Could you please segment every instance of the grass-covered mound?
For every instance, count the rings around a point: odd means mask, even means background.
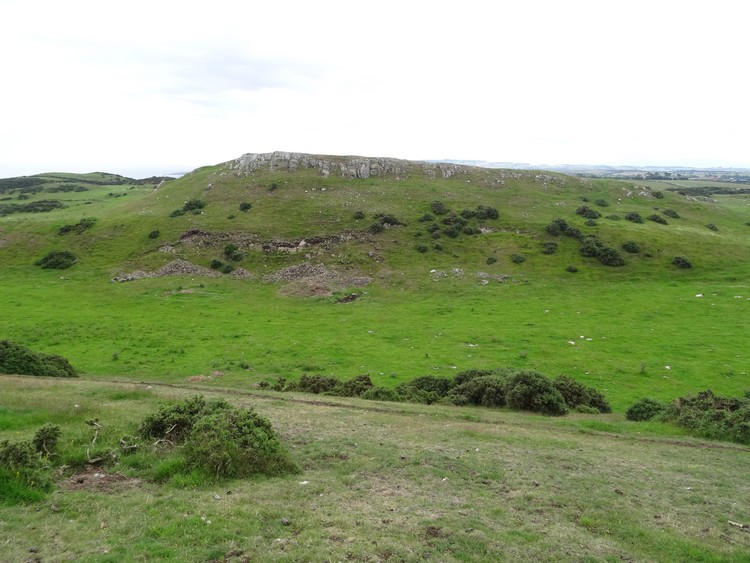
[[[0,343],[0,373],[11,374],[57,377],[77,377],[76,371],[66,359],[58,355],[51,355],[35,352],[25,347],[3,339]]]
[[[470,370],[459,373],[453,379],[428,375],[419,377],[399,385],[394,389],[374,386],[369,375],[361,375],[351,380],[342,381],[337,378],[320,375],[303,375],[299,381],[287,383],[283,378],[273,383],[265,382],[260,386],[282,391],[298,391],[339,396],[358,397],[370,400],[405,402],[428,404],[438,403],[457,405],[471,405],[489,407],[504,407],[556,416],[567,414],[570,409],[588,413],[611,413],[611,406],[600,392],[569,377],[562,375],[553,380],[542,374],[532,370],[505,369],[492,370]]]

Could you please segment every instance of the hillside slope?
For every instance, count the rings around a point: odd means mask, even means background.
[[[4,336],[68,358],[85,372],[178,380],[221,370],[225,383],[243,386],[270,376],[294,377],[315,371],[347,377],[366,372],[385,386],[425,373],[450,374],[456,369],[514,366],[573,375],[606,391],[619,409],[643,394],[666,398],[711,386],[718,392],[739,392],[747,386],[748,300],[750,209],[747,193],[695,196],[612,180],[592,180],[536,171],[489,169],[378,158],[268,153],[201,168],[179,179],[139,181],[109,175],[42,175],[29,187],[20,179],[0,180],[0,296],[7,312],[0,325]],[[68,270],[42,269],[34,263],[51,251],[70,251],[78,261]],[[694,267],[685,270],[672,264],[675,257],[685,257]]]

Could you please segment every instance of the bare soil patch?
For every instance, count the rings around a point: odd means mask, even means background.
[[[119,473],[107,473],[104,469],[91,466],[87,466],[85,471],[73,475],[62,482],[62,488],[66,490],[81,491],[90,491],[106,493],[115,493],[120,491],[140,488],[142,483],[141,480],[123,475]]]

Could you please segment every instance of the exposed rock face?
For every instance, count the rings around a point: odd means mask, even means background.
[[[299,169],[316,169],[320,176],[327,177],[333,174],[341,177],[362,179],[386,176],[404,177],[415,171],[421,171],[432,177],[439,175],[444,178],[449,178],[458,174],[469,172],[472,167],[450,163],[431,163],[388,158],[381,158],[354,156],[325,156],[302,153],[278,152],[270,153],[247,153],[230,164],[230,168],[241,174],[251,174],[257,170],[294,172]]]

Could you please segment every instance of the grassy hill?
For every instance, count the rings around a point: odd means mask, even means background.
[[[67,380],[0,375],[0,440],[28,440],[45,421],[61,425],[65,458],[81,462],[60,473],[53,492],[41,502],[0,507],[4,560],[86,560],[442,560],[446,561],[561,560],[747,561],[750,534],[730,522],[747,523],[750,489],[746,475],[748,447],[691,438],[674,425],[625,422],[623,411],[640,397],[668,400],[710,388],[719,395],[741,395],[748,386],[750,335],[750,196],[729,186],[582,179],[559,174],[351,157],[272,154],[201,168],[179,179],[136,180],[108,174],[49,174],[0,181],[0,336],[42,353],[64,355],[84,376]],[[297,475],[201,483],[183,476],[167,457],[153,468],[142,456],[123,456],[106,466],[86,467],[95,419],[98,448],[116,448],[121,435],[135,435],[145,413],[197,392],[256,409],[271,420],[303,472]],[[529,368],[552,376],[566,374],[603,392],[615,412],[550,418],[498,409],[379,402],[256,389],[258,382],[318,373],[348,379],[367,372],[376,385],[392,387],[421,375],[452,376],[466,369]],[[76,260],[68,269],[43,268],[37,262],[56,251],[70,252]],[[692,269],[673,265],[676,255],[689,259]],[[640,251],[624,250],[630,240]],[[643,222],[625,219],[636,212]]]
[[[145,183],[109,175],[42,174],[35,193],[3,187],[10,204],[52,200],[64,206],[44,213],[15,212],[0,218],[1,296],[9,313],[2,320],[3,336],[46,352],[62,354],[86,373],[179,381],[188,376],[223,371],[223,383],[244,387],[270,376],[297,377],[303,373],[320,373],[348,378],[364,372],[384,386],[423,374],[450,375],[454,370],[508,366],[533,368],[551,375],[566,373],[603,390],[618,410],[644,394],[664,399],[710,387],[717,392],[740,393],[747,385],[747,318],[750,217],[747,194],[698,198],[619,181],[582,179],[553,174],[395,161],[398,171],[356,179],[340,172],[354,157],[314,157],[330,164],[331,172],[323,177],[317,168],[238,170],[238,161],[202,168],[174,181]],[[112,283],[111,278],[139,271],[154,272],[177,259],[208,268],[214,260],[249,271],[245,279],[230,275],[149,277],[125,283]],[[615,268],[580,254],[581,241],[568,236],[551,237],[544,228],[557,218],[619,250],[626,264]],[[499,211],[499,219],[468,219],[466,226],[482,233],[447,236],[446,216],[431,211],[436,200],[455,213],[489,206]],[[34,263],[53,250],[71,251],[79,260],[68,270],[41,269]],[[302,272],[290,272],[283,281],[268,281],[281,270],[306,263],[324,274],[305,278]],[[590,225],[575,211],[584,205],[603,215]],[[380,213],[404,223],[372,232]],[[670,264],[675,256],[686,256],[695,267],[686,271]],[[204,207],[171,217],[190,200],[200,200]],[[86,219],[96,219],[87,229],[58,234]],[[620,247],[626,241],[636,242],[641,252],[632,255]],[[236,247],[236,262],[223,253],[229,243]],[[645,220],[637,224],[623,218],[634,211]],[[84,186],[86,191],[54,191],[69,185]],[[545,254],[544,242],[558,244],[554,254]],[[355,293],[357,300],[345,304],[336,300]],[[667,225],[646,219],[660,213]],[[353,284],[367,276],[371,284]],[[679,219],[662,214],[670,209]]]

